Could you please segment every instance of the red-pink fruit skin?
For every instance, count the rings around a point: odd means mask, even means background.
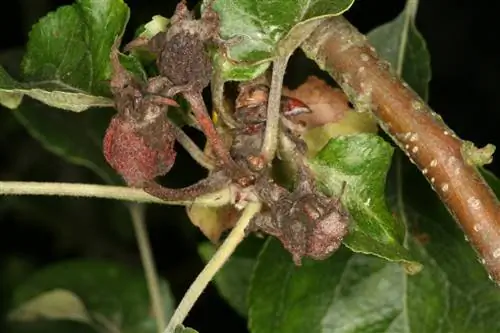
[[[160,147],[153,147],[152,142],[148,142],[147,137],[141,134],[129,123],[117,115],[112,118],[105,134],[103,142],[103,152],[106,160],[124,179],[127,184],[132,187],[142,187],[147,181],[151,181],[156,177],[166,174],[174,164],[176,153],[173,146],[174,142],[167,133],[158,133],[158,135],[167,134]]]

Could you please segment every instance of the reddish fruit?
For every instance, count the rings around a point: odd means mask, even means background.
[[[107,161],[124,179],[129,186],[134,187],[141,187],[148,181],[165,174],[170,170],[174,163],[176,155],[174,148],[175,139],[170,130],[170,124],[164,119],[160,119],[142,128],[134,126],[118,114],[112,118],[105,135],[103,145],[104,155]]]

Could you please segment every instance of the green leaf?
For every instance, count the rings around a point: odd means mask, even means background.
[[[80,112],[92,107],[104,107],[113,105],[113,101],[105,96],[110,96],[108,81],[112,73],[109,56],[111,47],[116,38],[122,35],[129,17],[129,7],[121,0],[80,0],[69,6],[63,6],[45,16],[32,28],[27,46],[27,50],[22,63],[23,82],[18,82],[12,78],[0,66],[0,103],[10,108],[17,108],[21,102],[23,95],[27,95],[50,106],[76,112]],[[130,56],[121,55],[120,59],[127,68],[143,79],[147,78],[138,60]]]
[[[420,279],[421,285],[409,286],[416,296],[420,292],[421,297],[413,296],[408,298],[408,307],[413,310],[411,326],[412,332],[433,331],[423,328],[440,326],[442,332],[491,332],[500,331],[500,324],[497,319],[500,314],[500,290],[488,278],[487,274],[482,265],[478,262],[476,254],[464,238],[463,233],[435,193],[431,190],[424,178],[416,168],[406,160],[395,166],[400,168],[396,180],[397,187],[395,204],[395,208],[407,221],[414,237],[420,241],[419,250],[428,257],[427,262],[423,260],[424,266],[423,272],[428,271],[428,280]],[[427,301],[427,296],[422,293],[422,285],[427,287],[434,283],[434,292],[427,293],[433,295],[434,305],[431,309]],[[499,188],[500,183],[494,175],[488,172],[486,179],[493,188]],[[439,308],[436,304],[442,304]],[[432,325],[426,323],[431,321]]]
[[[395,219],[387,208],[385,200],[385,180],[391,161],[393,148],[379,136],[369,133],[346,136],[341,136],[331,140],[310,163],[317,176],[317,180],[323,185],[330,194],[339,194],[343,181],[347,184],[341,197],[342,201],[351,214],[352,220],[350,232],[344,241],[345,245],[355,252],[375,255],[393,261],[403,261],[409,263],[413,261],[407,250],[402,245],[404,238],[404,225]]]
[[[496,195],[498,197],[500,197],[500,181],[492,172],[488,170],[483,167],[478,168],[482,175]]]
[[[91,107],[106,107],[113,106],[113,101],[107,97],[95,96],[84,91],[75,89],[57,82],[37,82],[28,84],[18,82],[8,75],[6,71],[0,65],[0,104],[11,109],[15,109],[21,104],[23,96],[26,95],[42,102],[50,106],[71,111],[78,112],[84,111]]]
[[[107,163],[104,158],[102,151],[102,140],[108,123],[113,111],[109,109],[94,109],[82,114],[70,113],[52,109],[45,105],[32,101],[27,101],[17,110],[12,112],[18,120],[28,131],[37,140],[49,151],[72,163],[86,167],[92,170],[104,180],[109,183],[120,184],[124,182]]]
[[[257,255],[263,245],[263,241],[254,237],[251,237],[244,240],[238,247],[235,252],[226,263],[218,272],[214,279],[215,286],[221,295],[241,316],[246,317],[248,312],[247,295],[251,277],[254,267]],[[216,251],[216,247],[208,242],[199,245],[198,252],[206,264]]]
[[[85,306],[95,325],[107,330],[111,327],[116,331],[125,332],[156,332],[156,324],[151,312],[150,300],[147,285],[141,269],[136,270],[111,262],[83,260],[58,263],[32,275],[18,287],[14,291],[13,302],[16,307],[43,293],[56,289],[65,289],[78,296]],[[165,281],[161,281],[161,293],[163,298],[167,319],[171,316],[173,309],[173,300],[168,285]]]
[[[425,101],[428,97],[428,85],[431,78],[430,58],[425,41],[415,25],[415,17],[418,5],[418,1],[408,1],[405,9],[397,18],[390,22],[380,26],[371,31],[367,36],[371,44],[374,46],[381,57],[390,62],[396,73],[404,79]]]
[[[121,0],[77,0],[73,5],[60,7],[55,11],[48,14],[32,27],[22,67],[24,75],[27,81],[47,81],[61,84],[99,96],[106,96],[109,92],[109,84],[105,81],[109,80],[112,71],[109,56],[111,47],[115,39],[122,35],[129,17],[129,7]]]
[[[237,37],[242,39],[229,47],[228,55],[230,59],[243,62],[239,64],[230,62],[221,58],[217,60],[224,73],[225,80],[249,80],[261,74],[269,65],[270,60],[275,57],[277,52],[284,54],[277,47],[311,21],[341,14],[350,8],[354,0],[323,0],[309,1],[289,0],[279,1],[257,0],[217,0],[214,5],[214,9],[219,12],[221,19],[221,35],[225,40]],[[287,49],[288,54],[292,53],[294,49]]]
[[[408,275],[401,266],[375,257],[351,253],[344,247],[331,257],[323,261],[305,260],[301,268],[287,260],[288,254],[276,240],[271,239],[259,257],[251,283],[249,298],[250,307],[249,320],[251,333],[292,333],[313,332],[317,333],[372,332],[410,333],[431,332],[479,333],[496,332],[500,330],[500,322],[496,319],[500,314],[500,291],[485,277],[485,273],[470,247],[463,238],[450,217],[444,220],[414,215],[421,228],[429,232],[431,241],[423,245],[415,238],[409,239],[409,247],[413,256],[424,264],[424,269],[416,275]],[[430,212],[427,207],[420,212]],[[438,199],[432,201],[441,205]]]

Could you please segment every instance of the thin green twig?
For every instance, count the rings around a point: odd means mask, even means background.
[[[153,311],[157,326],[157,332],[161,333],[164,326],[166,326],[166,321],[164,305],[161,295],[158,276],[147,231],[145,220],[145,210],[143,204],[131,204],[129,207],[140,254],[142,263],[144,270]]]
[[[0,195],[34,195],[57,196],[85,197],[111,199],[143,203],[151,203],[175,205],[188,205],[197,204],[214,207],[219,207],[231,202],[233,194],[231,188],[225,188],[221,190],[207,195],[201,196],[192,201],[167,201],[161,200],[146,193],[142,190],[123,186],[115,186],[91,184],[73,183],[43,182],[0,181]]]

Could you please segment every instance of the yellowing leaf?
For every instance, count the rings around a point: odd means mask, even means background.
[[[11,312],[8,316],[10,320],[19,321],[31,321],[41,319],[62,320],[64,319],[78,321],[86,323],[91,323],[91,319],[83,302],[76,294],[64,289],[55,289],[41,294],[27,301]]]
[[[187,208],[187,213],[192,223],[199,228],[202,232],[212,243],[216,243],[219,241],[220,237],[223,232],[232,228],[235,224],[239,216],[239,212],[231,205],[215,208],[195,204]]]
[[[323,149],[330,139],[340,136],[361,133],[377,133],[377,126],[373,118],[370,113],[359,113],[351,111],[344,115],[341,121],[327,124],[310,129],[304,133],[303,138],[308,147],[308,153],[309,157],[313,157],[322,149]]]

